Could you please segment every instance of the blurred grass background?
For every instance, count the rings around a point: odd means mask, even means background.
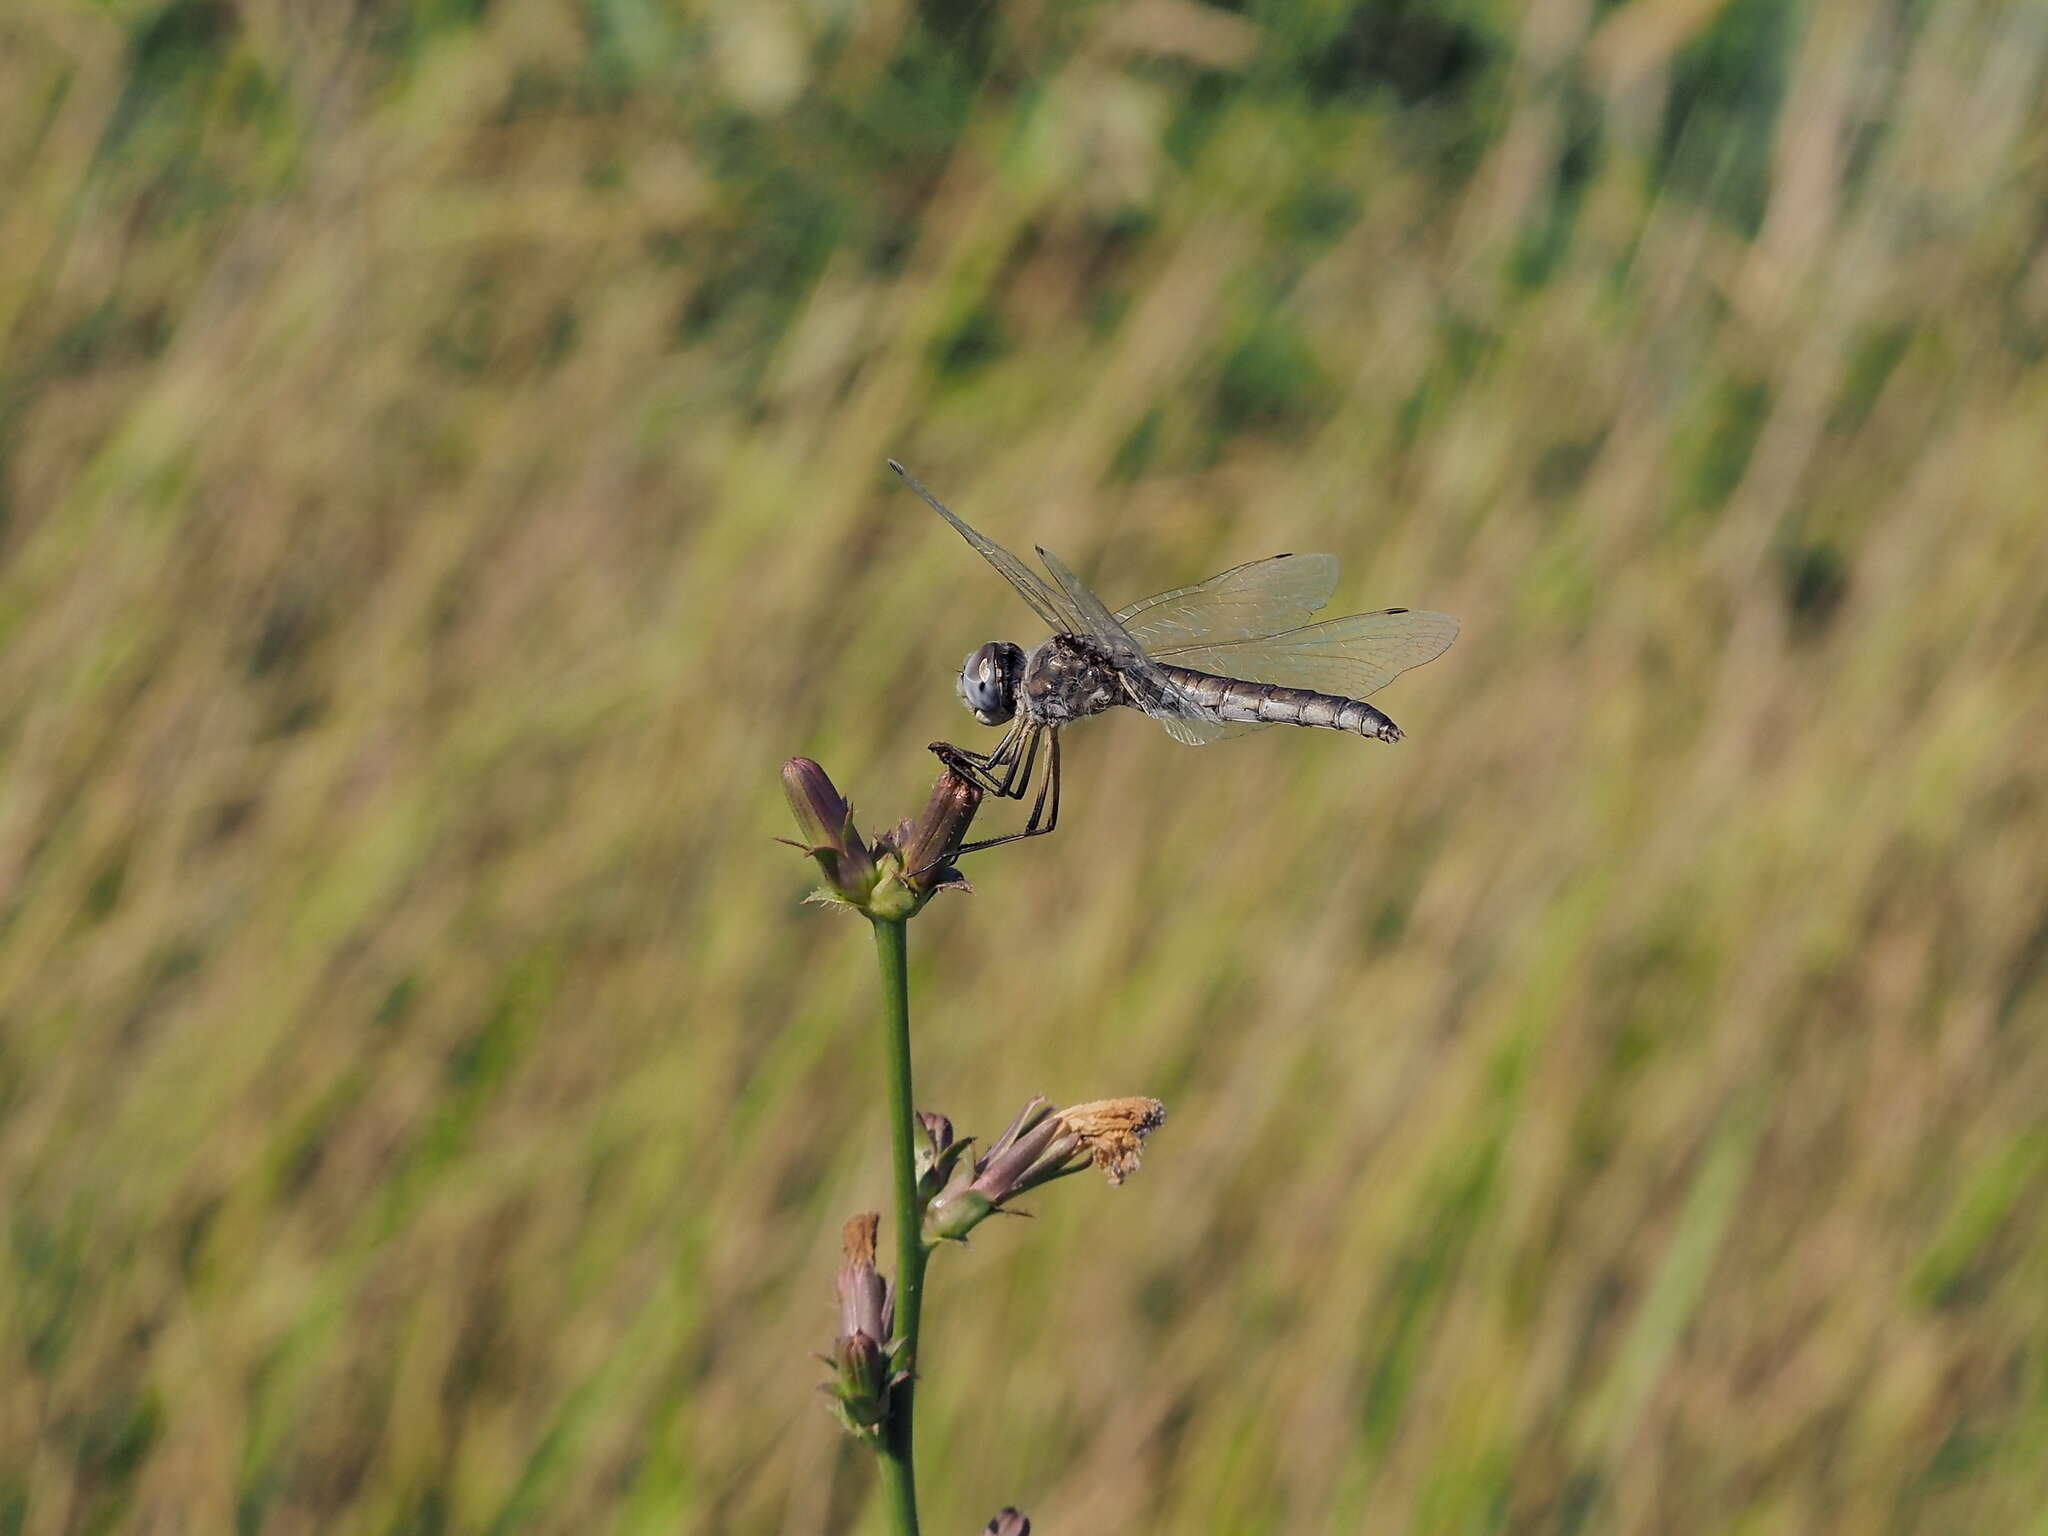
[[[1130,1187],[1069,1184],[935,1265],[922,1422],[928,1530],[966,1533],[1009,1500],[1058,1532],[2048,1531],[2048,106],[2048,10],[1993,0],[1369,0],[980,5],[28,0],[0,22],[0,1532],[873,1532],[872,1473],[813,1397],[841,1218],[886,1201],[869,946],[859,926],[806,911],[775,769],[799,751],[825,761],[876,829],[923,803],[935,736],[987,745],[951,693],[960,656],[991,635],[1035,640],[1019,603],[881,467],[893,452],[999,540],[1056,547],[1117,601],[1286,547],[1341,553],[1340,611],[1405,602],[1460,614],[1459,645],[1384,694],[1403,746],[1282,731],[1195,753],[1121,717],[1076,732],[1059,836],[992,855],[913,929],[921,1101],[988,1135],[1029,1095],[1159,1094],[1174,1113]]]

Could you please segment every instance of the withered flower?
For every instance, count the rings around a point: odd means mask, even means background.
[[[1103,1170],[1112,1186],[1118,1185],[1140,1165],[1143,1140],[1165,1121],[1164,1104],[1149,1098],[1120,1098],[1075,1105],[1059,1113],[1063,1124],[1075,1135],[1095,1166]]]
[[[1124,1098],[1093,1102],[1060,1111],[1041,1096],[1033,1098],[972,1168],[971,1178],[957,1177],[928,1204],[923,1225],[927,1241],[962,1240],[978,1223],[1028,1191],[1091,1166],[1102,1168],[1113,1185],[1119,1184],[1138,1166],[1143,1140],[1165,1120],[1164,1105],[1150,1098]]]
[[[853,820],[852,809],[820,765],[807,758],[793,758],[783,766],[784,787],[804,841],[791,843],[815,859],[825,880],[812,900],[851,907],[877,919],[900,920],[912,916],[938,889],[972,889],[951,862],[964,840],[983,797],[982,789],[949,767],[938,779],[922,817],[905,819],[871,844],[864,842]]]
[[[1016,1508],[1005,1508],[986,1525],[983,1536],[1029,1536],[1032,1522]]]
[[[832,1379],[819,1387],[833,1402],[839,1416],[851,1434],[867,1440],[877,1437],[888,1416],[891,1391],[909,1376],[900,1366],[906,1342],[892,1337],[894,1319],[894,1288],[876,1271],[875,1260],[879,1215],[865,1212],[850,1219],[842,1230],[845,1261],[835,1280],[840,1322],[832,1357],[821,1357],[832,1370]]]

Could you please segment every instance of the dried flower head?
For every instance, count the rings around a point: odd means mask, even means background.
[[[893,1287],[876,1271],[875,1260],[879,1215],[865,1212],[850,1219],[843,1229],[844,1262],[835,1280],[840,1323],[832,1356],[824,1358],[833,1378],[819,1388],[833,1401],[842,1422],[856,1437],[874,1438],[887,1419],[892,1390],[909,1376],[900,1366],[906,1342],[892,1337],[894,1317]]]
[[[1094,1102],[1059,1111],[1040,1095],[1031,1100],[986,1152],[928,1202],[923,1226],[928,1241],[962,1240],[973,1227],[1027,1191],[1093,1166],[1103,1169],[1114,1186],[1138,1166],[1143,1140],[1165,1120],[1164,1105],[1150,1098],[1123,1098]]]
[[[1074,1106],[1060,1112],[1059,1118],[1087,1152],[1094,1165],[1105,1172],[1111,1185],[1120,1185],[1126,1176],[1140,1165],[1143,1140],[1164,1122],[1165,1112],[1162,1102],[1148,1098],[1117,1098]]]

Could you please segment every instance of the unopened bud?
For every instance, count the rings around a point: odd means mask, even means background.
[[[840,1335],[844,1337],[863,1332],[878,1341],[886,1339],[893,1325],[893,1298],[888,1284],[878,1272],[875,1261],[879,1219],[878,1213],[863,1213],[848,1220],[843,1230],[843,1250],[846,1261],[836,1277],[836,1291],[840,1308]]]
[[[865,1212],[847,1221],[843,1235],[845,1262],[835,1279],[840,1321],[832,1355],[824,1358],[833,1375],[820,1389],[832,1400],[843,1424],[857,1437],[874,1438],[888,1417],[893,1389],[909,1375],[900,1368],[905,1341],[889,1337],[893,1331],[893,1289],[878,1272],[874,1262],[879,1216]]]
[[[803,840],[796,845],[815,859],[826,883],[819,893],[820,898],[861,906],[867,902],[881,873],[855,825],[851,807],[819,764],[807,758],[792,758],[782,769],[783,786]]]
[[[971,1146],[971,1140],[956,1140],[950,1120],[941,1114],[919,1112],[917,1118],[923,1138],[915,1150],[918,1196],[927,1202],[948,1184],[960,1159]]]
[[[967,1234],[993,1211],[994,1205],[986,1196],[971,1187],[941,1196],[928,1205],[924,1220],[924,1230],[927,1240],[932,1242],[964,1240]]]
[[[882,873],[868,907],[873,915],[892,918],[912,916],[938,889],[972,890],[951,861],[960,848],[984,795],[979,787],[948,766],[936,782],[922,817],[904,820],[876,841],[875,851]]]
[[[973,1185],[996,1205],[1066,1172],[1066,1165],[1075,1148],[1070,1138],[1063,1138],[1057,1111],[1040,1095],[1030,1101],[975,1166]]]
[[[906,881],[924,892],[947,888],[966,888],[966,883],[950,862],[961,846],[984,797],[980,787],[949,767],[936,781],[924,813],[915,823],[904,822],[898,847],[903,857]]]
[[[902,920],[914,915],[938,889],[971,890],[951,861],[961,847],[984,793],[977,785],[950,767],[940,776],[923,816],[904,820],[869,846],[860,836],[848,804],[816,761],[795,757],[783,765],[783,785],[804,841],[793,843],[816,861],[825,879],[814,899],[854,907],[875,920]]]

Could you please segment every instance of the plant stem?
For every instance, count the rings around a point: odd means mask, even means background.
[[[895,1536],[918,1536],[915,1488],[913,1428],[913,1391],[920,1364],[918,1352],[922,1291],[926,1259],[916,1187],[905,920],[872,919],[881,970],[895,1196],[895,1229],[897,1253],[896,1332],[906,1342],[905,1359],[912,1378],[894,1389],[883,1443],[879,1450],[883,1486]]]

